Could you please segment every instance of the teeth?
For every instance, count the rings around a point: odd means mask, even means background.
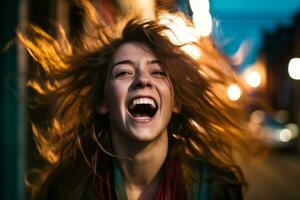
[[[131,105],[130,104],[130,109],[132,109],[135,105],[140,104],[149,104],[154,108],[156,108],[156,104],[155,103],[152,99],[148,98],[137,98],[139,99],[134,99]]]

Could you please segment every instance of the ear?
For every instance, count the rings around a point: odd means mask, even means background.
[[[182,106],[180,105],[175,104],[173,107],[172,111],[175,113],[177,113],[177,114],[181,112],[181,110]]]
[[[98,113],[103,115],[108,113],[108,110],[106,106],[105,102],[102,102],[98,107],[97,109]]]

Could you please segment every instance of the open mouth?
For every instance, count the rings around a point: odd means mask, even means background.
[[[152,99],[147,97],[142,97],[144,98],[139,98],[133,99],[130,103],[128,107],[128,110],[133,117],[143,117],[152,118],[156,113],[158,109],[157,106],[156,102]]]

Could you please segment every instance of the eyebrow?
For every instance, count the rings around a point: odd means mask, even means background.
[[[133,61],[129,60],[122,60],[120,61],[119,61],[115,63],[113,63],[112,68],[113,68],[118,65],[124,64],[128,64],[134,66],[135,63]],[[162,61],[157,59],[152,59],[154,60],[147,61],[147,64],[162,64]]]
[[[148,62],[150,64],[162,64],[163,62],[161,60],[155,59]]]
[[[123,60],[119,61],[115,63],[113,63],[112,68],[113,68],[118,65],[125,64],[135,65],[134,64],[134,62],[130,60]]]

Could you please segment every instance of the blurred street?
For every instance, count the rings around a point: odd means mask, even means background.
[[[280,152],[270,154],[268,158],[264,161],[255,161],[247,164],[245,172],[247,178],[249,183],[249,187],[247,197],[246,199],[251,200],[265,200],[269,199],[276,200],[300,200],[300,155],[295,153],[284,153]]]

